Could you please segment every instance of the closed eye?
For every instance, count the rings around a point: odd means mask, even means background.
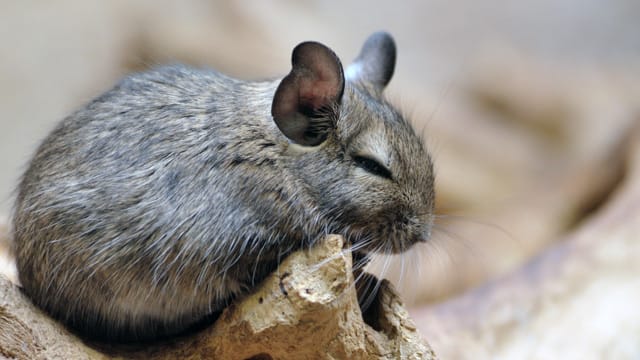
[[[357,166],[372,174],[388,179],[392,179],[392,175],[390,170],[386,167],[378,162],[378,161],[368,157],[360,156],[354,156],[353,159],[356,165]]]

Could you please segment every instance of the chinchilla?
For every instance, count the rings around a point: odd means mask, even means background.
[[[49,314],[87,337],[119,341],[154,339],[178,334],[207,316],[224,308],[231,300],[253,289],[288,253],[311,245],[325,234],[342,234],[357,254],[404,252],[416,243],[428,240],[433,221],[434,181],[431,158],[412,126],[381,94],[395,72],[396,46],[390,35],[382,32],[369,36],[356,60],[344,72],[340,61],[331,49],[317,42],[304,42],[293,48],[291,72],[282,79],[266,81],[240,81],[214,71],[183,66],[166,66],[126,77],[114,87],[62,121],[39,147],[20,182],[12,221],[20,280],[27,295]]]

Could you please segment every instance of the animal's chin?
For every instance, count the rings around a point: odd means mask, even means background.
[[[414,226],[403,227],[403,222],[387,224],[386,229],[380,233],[380,224],[372,224],[370,221],[365,224],[352,224],[344,229],[342,234],[346,240],[347,246],[355,252],[359,252],[367,254],[395,255],[404,253],[414,248],[416,244],[425,243],[429,240],[432,229],[432,224],[431,220],[419,219],[425,222],[410,224]],[[379,234],[376,236],[371,236],[371,234]]]
[[[417,244],[426,242],[426,239],[420,238],[416,239],[399,241],[390,241],[389,239],[373,241],[369,244],[362,244],[357,241],[351,242],[350,246],[353,249],[358,249],[353,252],[358,253],[368,256],[372,254],[393,255],[404,253],[412,249]],[[385,244],[381,242],[386,241]]]
[[[390,255],[399,254],[407,251],[411,249],[417,243],[426,242],[426,238],[425,240],[420,240],[412,243],[406,247],[401,248],[397,249],[393,248],[383,248],[391,251],[380,251],[384,249],[378,249],[374,248],[370,249],[365,248],[361,248],[352,252],[353,264],[354,269],[361,269],[365,267],[371,260],[371,255],[375,254]],[[354,244],[348,243],[344,246],[353,248]]]
[[[415,242],[411,242],[413,243],[404,244],[400,246],[385,247],[375,252],[375,253],[387,255],[395,255],[404,253],[412,249],[415,244]]]

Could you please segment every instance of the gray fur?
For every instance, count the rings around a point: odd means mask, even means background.
[[[382,97],[380,85],[347,79],[340,104],[333,104],[333,127],[322,144],[311,148],[295,144],[281,133],[271,115],[272,100],[280,81],[248,82],[236,80],[213,71],[171,66],[129,76],[112,89],[62,121],[40,146],[21,181],[15,207],[14,230],[18,269],[24,289],[37,305],[86,336],[120,340],[150,339],[179,333],[208,314],[224,308],[230,300],[253,288],[291,251],[312,245],[322,234],[343,234],[359,252],[402,252],[430,235],[434,197],[431,159],[409,123]],[[370,173],[355,165],[353,156],[369,156],[385,163],[393,177],[389,180]]]

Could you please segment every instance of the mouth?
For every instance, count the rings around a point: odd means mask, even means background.
[[[416,244],[428,242],[432,234],[432,218],[425,222],[408,224],[395,222],[395,226],[390,226],[386,228],[381,227],[377,224],[369,224],[362,226],[352,226],[346,231],[342,233],[345,239],[346,246],[352,253],[371,254],[375,253],[380,254],[398,254],[403,253],[409,250]]]

